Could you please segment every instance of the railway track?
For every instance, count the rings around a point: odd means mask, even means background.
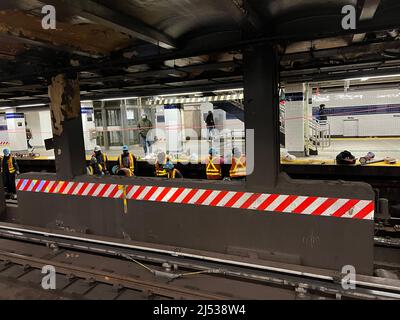
[[[223,258],[210,257],[135,246],[107,241],[0,225],[0,280],[13,278],[19,283],[39,286],[43,277],[40,272],[43,265],[53,265],[57,273],[57,289],[54,293],[57,297],[87,299],[203,299],[211,300],[231,299],[400,299],[400,281],[373,277],[357,276],[355,290],[346,290],[342,288],[340,274],[313,273],[305,268],[291,269],[265,265],[256,265],[238,261],[227,260]]]
[[[56,271],[56,284],[58,284],[55,294],[61,298],[98,299],[109,299],[113,300],[124,299],[155,299],[159,300],[180,299],[213,300],[222,300],[227,298],[220,295],[202,292],[176,287],[158,282],[144,281],[131,276],[116,274],[109,271],[97,270],[92,267],[84,267],[77,265],[72,265],[50,259],[43,259],[4,251],[0,251],[0,277],[5,277],[31,284],[41,284],[40,279],[44,277],[41,271],[43,266],[50,265],[54,267]]]

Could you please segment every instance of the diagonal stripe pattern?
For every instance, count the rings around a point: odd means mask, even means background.
[[[374,201],[369,200],[331,198],[311,196],[268,194],[246,192],[203,189],[134,185],[127,186],[114,184],[57,181],[22,179],[17,179],[16,184],[18,192],[29,192],[76,196],[86,196],[91,197],[121,199],[125,197],[122,190],[126,189],[126,199],[138,201],[163,202],[177,204],[232,208],[236,208],[261,212],[271,212],[333,217],[338,218],[346,218],[362,220],[374,220]]]

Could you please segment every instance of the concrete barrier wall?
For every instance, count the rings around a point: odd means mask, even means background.
[[[360,274],[372,274],[373,262],[373,239],[374,225],[373,220],[364,220],[286,213],[268,212],[231,208],[131,200],[127,200],[127,213],[124,212],[124,199],[103,198],[18,191],[20,224],[79,232],[174,246],[178,248],[188,248],[240,255],[261,259],[279,261],[329,269],[340,271],[344,265],[353,265]],[[283,174],[276,189],[272,190],[247,190],[246,183],[198,181],[194,180],[160,180],[156,178],[143,178],[107,177],[102,179],[84,176],[75,179],[74,182],[94,182],[127,185],[162,186],[237,191],[275,193],[290,195],[298,195],[373,200],[374,193],[368,184],[351,182],[347,183],[319,181],[293,181]],[[51,174],[25,174],[20,179],[33,179],[56,180],[56,176]]]

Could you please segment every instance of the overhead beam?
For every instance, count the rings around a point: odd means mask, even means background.
[[[369,55],[373,53],[380,53],[386,50],[393,49],[397,49],[399,46],[399,41],[395,40],[396,41],[389,41],[378,43],[373,43],[367,44],[357,43],[344,47],[316,50],[311,53],[309,52],[304,52],[292,53],[286,54],[282,57],[281,62],[283,64],[295,61],[309,60],[312,58],[318,59],[327,58],[331,58],[335,56],[342,56],[349,55],[357,53],[365,53]]]
[[[137,79],[149,77],[154,77],[156,78],[169,76],[171,74],[187,74],[192,72],[201,71],[203,72],[235,67],[239,66],[239,62],[235,61],[225,61],[221,62],[215,62],[211,63],[197,64],[181,67],[170,68],[166,69],[152,70],[130,73],[109,76],[93,77],[85,79],[86,78],[81,78],[80,83],[85,84],[92,83],[98,81],[127,80]]]
[[[233,88],[242,83],[242,75],[238,72],[228,77],[219,76],[209,77],[204,77],[192,79],[188,79],[180,81],[176,79],[171,79],[167,81],[162,81],[154,83],[149,82],[136,85],[132,84],[131,85],[127,84],[123,86],[114,85],[105,87],[101,85],[92,86],[88,85],[81,86],[81,92],[85,91],[90,92],[82,97],[83,100],[86,100],[126,96],[149,95],[153,95],[165,93],[175,93],[192,92],[194,88],[198,91],[210,91],[220,89]],[[0,106],[12,106],[24,104],[39,103],[47,103],[49,98],[45,96],[39,99],[38,95],[45,93],[47,87],[43,86],[43,92],[31,93],[33,92],[18,92],[22,96],[31,97],[31,99],[14,101],[10,100],[6,102],[0,102]],[[13,93],[5,99],[13,99],[12,97],[18,94]]]
[[[369,19],[371,19],[374,17],[377,10],[380,4],[381,0],[365,0],[362,11],[361,10],[360,19],[361,21]]]
[[[124,58],[101,61],[101,69],[104,70],[133,65],[148,64],[158,63],[173,59],[185,58],[214,53],[241,49],[253,45],[258,45],[268,43],[280,44],[284,42],[308,41],[306,40],[328,38],[355,34],[354,30],[338,30],[334,31],[324,30],[308,33],[297,34],[297,33],[280,34],[272,36],[264,36],[230,43],[220,42],[214,46],[206,46],[194,49],[190,47],[178,50],[171,50],[161,53],[153,54],[146,56],[139,56],[134,59],[128,59]],[[50,65],[46,70],[34,70],[16,74],[6,73],[0,75],[0,81],[20,80],[29,79],[38,76],[46,77],[51,76],[60,72],[67,72],[71,71],[78,72],[87,71],[87,72],[99,70],[99,62],[86,63],[76,67],[69,66],[56,68]],[[392,10],[391,15],[383,21],[375,22],[372,20],[366,21],[359,26],[358,33],[391,30],[398,27],[397,10]],[[46,0],[48,2],[59,1],[61,0]]]
[[[169,36],[133,17],[120,12],[118,12],[92,0],[71,0],[67,1],[59,0],[42,0],[48,4],[51,4],[55,6],[64,7],[76,15],[84,18],[96,23],[110,28],[116,31],[121,32],[142,40],[167,49],[173,49],[177,47],[174,40]]]
[[[247,1],[244,2],[239,0],[232,0],[233,3],[242,16],[242,21],[246,24],[248,24],[257,32],[262,32],[263,30],[264,24],[259,16],[250,3]],[[246,25],[244,26],[247,27]]]
[[[98,58],[102,57],[101,55],[88,53],[77,49],[72,47],[62,46],[55,45],[51,43],[34,39],[27,38],[21,35],[22,34],[2,33],[0,31],[0,38],[14,40],[33,47],[38,47],[60,52],[66,52],[72,54],[93,58]]]
[[[162,88],[150,88],[141,90],[135,89],[123,91],[116,91],[108,94],[100,93],[93,93],[91,96],[90,94],[85,96],[84,99],[93,100],[97,100],[109,98],[118,98],[124,96],[153,96],[165,94],[177,94],[193,92],[209,92],[217,90],[233,89],[242,88],[243,86],[243,82],[242,78],[240,78],[228,83],[212,83],[204,85],[190,85],[182,87],[171,87],[173,86]]]
[[[359,19],[359,21],[364,21],[373,19],[378,8],[380,4],[381,0],[360,0],[363,2],[361,11]],[[361,42],[365,39],[366,33],[361,33],[359,34],[355,34],[352,41],[355,42]]]
[[[355,66],[351,68],[347,66],[343,66],[344,68],[339,72],[333,67],[308,69],[296,70],[296,72],[281,72],[281,81],[284,83],[299,83],[306,82],[327,81],[340,80],[354,78],[360,78],[376,76],[384,76],[396,74],[400,74],[400,63],[395,64],[386,66],[385,64],[378,65],[374,67],[369,66],[365,68],[361,67],[358,68]]]

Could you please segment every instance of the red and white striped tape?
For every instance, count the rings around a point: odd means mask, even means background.
[[[235,191],[223,191],[219,190],[150,186],[128,185],[77,182],[21,179],[17,179],[17,190],[21,192],[37,192],[77,196],[85,196],[105,198],[124,199],[143,201],[163,202],[170,203],[244,209],[262,211],[320,216],[327,216],[339,218],[347,218],[369,220],[374,219],[374,201],[368,200],[333,198],[306,196],[255,193]]]

